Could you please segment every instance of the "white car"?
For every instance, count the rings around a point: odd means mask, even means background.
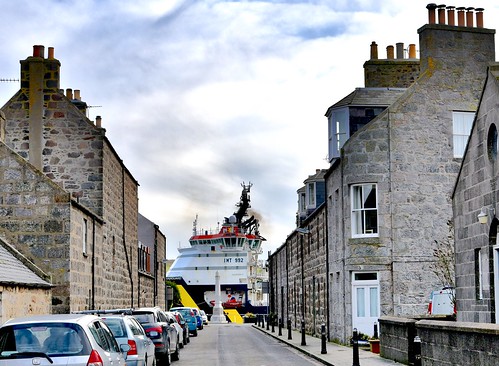
[[[200,310],[200,314],[203,322],[203,324],[207,325],[208,323],[208,319],[207,315],[204,310]]]
[[[181,325],[179,324],[175,315],[173,312],[164,312],[168,320],[168,323],[176,329],[178,334],[179,340],[179,344],[180,348],[184,348],[184,344],[183,340],[184,338],[183,333],[184,331]]]
[[[119,346],[109,327],[98,316],[82,314],[61,314],[59,315],[51,315],[35,316],[12,319],[4,323],[0,329],[0,366],[64,365],[81,366],[95,365],[110,366],[126,366],[126,353],[131,349],[129,345]]]
[[[126,315],[110,315],[102,314],[101,318],[109,327],[116,339],[119,345],[129,344],[131,348],[127,353],[126,366],[156,366],[155,350],[155,346],[151,339],[147,337],[144,329],[140,323],[132,316]]]

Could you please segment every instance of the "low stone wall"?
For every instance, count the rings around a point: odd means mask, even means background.
[[[421,357],[423,366],[443,366],[447,365],[458,366],[477,366],[488,365],[499,366],[499,349],[497,345],[499,341],[499,324],[471,323],[437,320],[422,320],[392,317],[383,317],[379,319],[380,329],[381,356],[404,364],[413,365],[415,356],[413,347],[415,335],[421,337]]]
[[[393,317],[383,317],[379,319],[380,329],[380,355],[385,358],[390,359],[405,364],[411,364],[414,362],[413,341],[416,334],[416,319],[412,319]]]
[[[416,330],[422,341],[422,365],[436,365],[443,366],[447,365],[458,366],[468,366],[499,365],[499,349],[497,346],[499,343],[499,325],[495,324],[457,322],[446,322],[427,320],[422,320],[416,323]]]

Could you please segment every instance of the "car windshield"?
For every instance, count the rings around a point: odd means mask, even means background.
[[[122,337],[126,337],[127,335],[124,323],[122,319],[120,318],[102,318],[102,319],[108,326],[112,332],[114,336],[118,338]]]
[[[26,357],[32,357],[31,353],[39,353],[51,356],[73,356],[86,355],[90,354],[90,348],[87,337],[79,325],[68,323],[34,323],[30,324],[26,324],[3,327],[0,331],[0,358],[19,358],[20,355],[26,354]]]
[[[133,313],[133,316],[142,324],[150,323],[154,323],[155,322],[154,315],[151,313]]]

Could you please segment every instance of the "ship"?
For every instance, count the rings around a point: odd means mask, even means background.
[[[248,185],[243,182],[240,200],[236,205],[237,211],[228,217],[224,218],[222,225],[212,232],[205,230],[198,230],[198,215],[193,222],[193,231],[189,241],[190,246],[178,248],[179,254],[166,275],[166,280],[176,283],[179,289],[183,306],[196,306],[210,314],[215,303],[215,275],[219,273],[223,309],[235,309],[241,314],[252,313],[256,314],[266,312],[266,300],[263,294],[262,283],[265,282],[266,272],[259,256],[262,252],[262,243],[266,239],[259,234],[259,220],[253,215],[249,216],[251,181]]]

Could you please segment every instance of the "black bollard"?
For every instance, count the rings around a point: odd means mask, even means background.
[[[260,327],[260,316],[261,315],[257,314],[257,326]]]
[[[379,338],[378,329],[378,325],[375,321],[374,326],[374,332],[373,337],[374,339],[378,339]]]
[[[422,365],[421,350],[421,338],[418,336],[417,335],[414,339],[414,347],[413,345],[414,353],[414,366],[420,366]]]
[[[323,322],[321,325],[321,354],[327,354],[326,343],[326,326]]]
[[[301,324],[301,345],[304,346],[306,345],[305,332],[305,321],[306,320],[302,319]]]
[[[266,317],[267,326],[266,324],[266,330],[270,330],[269,329],[270,324],[269,323],[271,320],[268,314]]]
[[[264,314],[260,315],[262,316],[262,328],[265,328],[265,315]]]
[[[292,340],[292,336],[291,321],[289,318],[287,321],[288,338],[288,340]]]
[[[275,317],[273,314],[270,319],[272,327],[271,328],[271,332],[274,333],[275,331]]]
[[[353,362],[352,366],[360,366],[359,357],[358,337],[358,333],[356,328],[354,328],[353,331],[352,342],[353,340]]]
[[[278,336],[282,336],[283,321],[281,317],[278,322],[279,322],[278,325]]]

